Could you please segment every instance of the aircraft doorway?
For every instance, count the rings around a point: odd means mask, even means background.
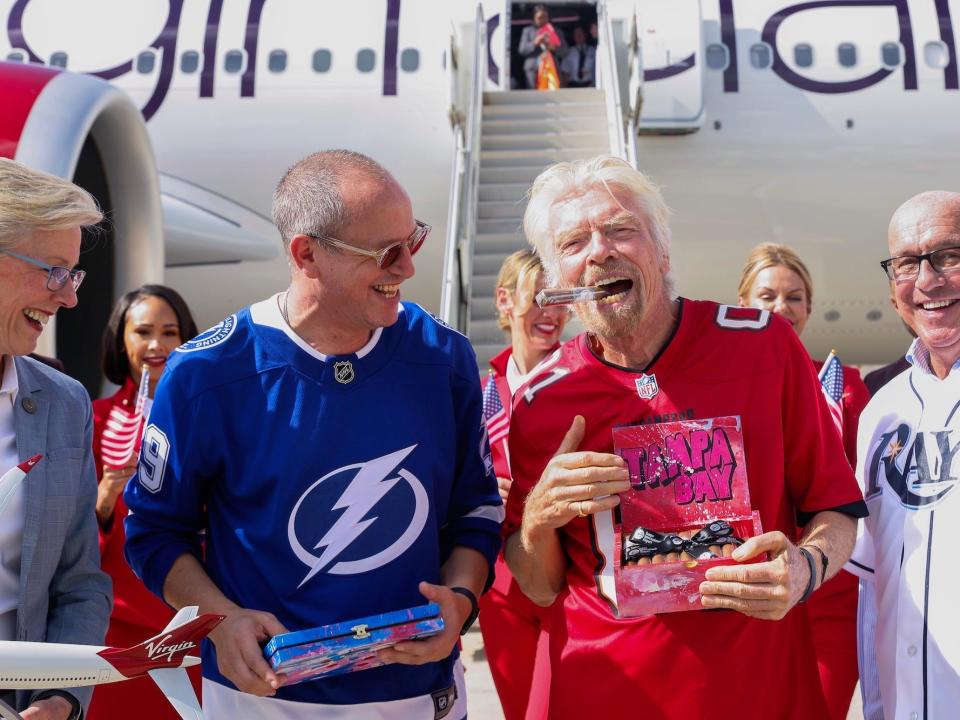
[[[596,4],[587,2],[551,3],[514,2],[509,4],[509,74],[510,88],[514,90],[533,90],[537,84],[537,64],[546,41],[535,43],[537,37],[549,37],[548,22],[562,43],[553,53],[560,87],[593,87],[596,83],[597,12]]]

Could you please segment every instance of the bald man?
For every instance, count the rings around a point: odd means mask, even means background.
[[[863,579],[861,603],[861,669],[865,718],[954,718],[960,703],[960,624],[955,605],[960,586],[954,532],[960,520],[960,370],[960,193],[926,192],[909,199],[893,214],[888,231],[889,258],[880,263],[890,282],[893,305],[916,337],[906,355],[910,367],[879,390],[860,417],[857,474],[870,512],[859,528],[857,546],[847,567]]]

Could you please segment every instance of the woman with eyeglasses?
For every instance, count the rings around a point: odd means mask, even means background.
[[[508,256],[503,263],[498,277],[495,298],[499,326],[510,337],[510,346],[490,360],[491,369],[484,386],[484,405],[492,456],[502,499],[506,502],[511,485],[507,439],[512,396],[538,364],[557,348],[568,317],[566,308],[553,307],[541,309],[533,298],[544,287],[543,268],[539,257],[528,250],[520,250]],[[513,579],[501,554],[497,564],[494,585],[480,600],[482,634],[491,672],[500,698],[506,720],[546,717],[549,680],[548,657],[545,634],[548,630],[551,610],[537,606],[525,596]],[[495,412],[494,407],[503,407],[503,413]]]
[[[122,296],[113,309],[102,339],[102,364],[106,379],[121,387],[112,396],[93,401],[94,429],[93,448],[99,481],[96,506],[102,566],[113,580],[114,604],[106,639],[109,646],[130,647],[158,634],[173,616],[172,610],[145,587],[129,568],[123,553],[125,538],[122,520],[128,513],[121,494],[136,469],[140,425],[145,423],[156,387],[168,357],[179,345],[197,335],[197,327],[183,298],[173,289],[160,285],[145,285]],[[137,707],[138,720],[176,720],[179,716],[149,677],[102,686],[95,691],[88,715],[90,720],[128,719],[131,707]],[[201,677],[199,666],[188,671],[199,698]]]
[[[841,571],[820,588],[807,604],[823,690],[832,719],[841,720],[846,718],[858,675],[856,647],[856,623],[858,584],[856,577],[845,571]],[[809,320],[812,307],[813,286],[809,270],[791,247],[766,242],[753,249],[741,274],[738,292],[739,305],[768,310],[784,318],[800,336]],[[843,444],[851,466],[856,467],[857,428],[860,414],[871,397],[856,368],[843,366],[843,392],[840,404],[843,411]],[[814,361],[817,372],[822,368],[823,362]]]
[[[81,228],[97,225],[103,218],[93,197],[72,183],[0,158],[0,499],[0,640],[102,645],[110,610],[110,580],[100,571],[95,514],[96,480],[92,450],[92,415],[89,397],[79,382],[27,356],[35,349],[45,325],[60,310],[75,307],[84,272],[75,268],[80,258]],[[40,691],[0,691],[0,699],[19,710],[24,720],[65,720],[79,717],[92,692],[90,687]],[[12,469],[38,455],[42,457],[25,478]]]

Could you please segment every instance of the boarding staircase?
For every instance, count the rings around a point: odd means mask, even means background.
[[[477,354],[480,367],[485,368],[489,359],[505,346],[505,338],[498,326],[494,298],[497,274],[505,257],[516,250],[528,247],[522,231],[522,218],[526,205],[526,195],[533,181],[542,170],[559,161],[579,159],[610,153],[603,90],[591,89],[566,89],[550,92],[484,92],[480,147],[478,197],[467,332]]]
[[[636,165],[635,124],[643,94],[635,20],[629,43],[624,40],[623,28],[607,16],[604,2],[598,5],[600,40],[598,54],[599,87],[548,91],[483,91],[487,53],[482,8],[477,9],[472,65],[467,96],[458,104],[457,71],[454,51],[451,117],[457,140],[452,177],[441,309],[442,319],[471,338],[481,370],[508,343],[497,323],[494,296],[497,274],[506,255],[527,246],[521,226],[528,190],[538,174],[555,162],[587,158],[602,154],[617,155]],[[568,324],[566,336],[574,335],[580,328],[574,322]]]

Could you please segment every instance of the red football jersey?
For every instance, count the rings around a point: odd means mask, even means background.
[[[847,460],[808,355],[788,324],[764,311],[680,299],[677,327],[663,349],[644,371],[629,371],[598,359],[586,334],[569,341],[515,396],[509,442],[515,483],[508,500],[507,522],[511,533],[519,526],[525,499],[578,413],[587,419],[582,449],[612,453],[613,426],[737,415],[741,416],[750,496],[765,531],[777,529],[794,538],[799,514],[849,506],[853,514],[862,509],[862,496]],[[576,518],[560,531],[569,562],[566,581],[570,590],[551,636],[552,683],[550,705],[552,718],[616,717],[617,712],[661,718],[806,718],[827,716],[803,605],[778,622],[756,620],[732,611],[691,611],[640,618],[618,618],[613,573],[615,510],[584,518]]]

